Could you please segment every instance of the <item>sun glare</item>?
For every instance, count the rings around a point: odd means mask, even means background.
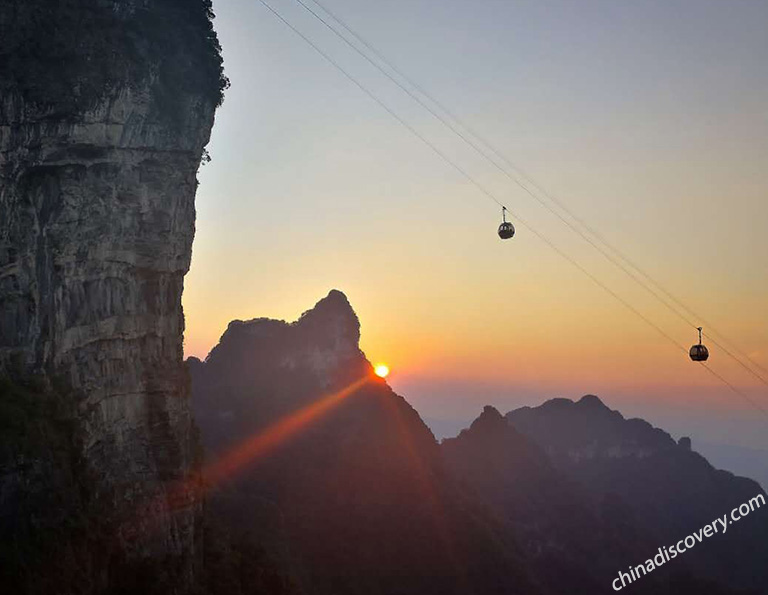
[[[388,375],[390,371],[388,366],[384,364],[377,364],[374,369],[376,375],[382,378],[384,378]]]

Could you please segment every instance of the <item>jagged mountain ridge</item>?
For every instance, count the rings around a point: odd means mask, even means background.
[[[566,456],[576,462],[582,459],[601,458],[621,458],[629,456],[641,458],[657,453],[675,449],[677,445],[669,434],[641,419],[625,419],[620,412],[608,409],[596,395],[586,395],[576,402],[563,398],[550,399],[538,407],[522,407],[507,414],[507,418],[521,433],[535,438],[547,432],[552,433],[543,446],[549,454],[555,457]]]
[[[553,399],[537,407],[525,407],[509,412],[505,417],[518,432],[528,437],[547,453],[557,470],[580,486],[581,491],[597,503],[609,503],[615,517],[643,529],[647,537],[656,547],[673,543],[757,495],[765,493],[757,482],[714,468],[707,460],[692,449],[690,439],[682,438],[676,443],[669,434],[641,419],[626,419],[618,412],[607,407],[595,395],[588,395],[576,402],[566,399]],[[768,583],[768,571],[762,562],[768,554],[762,535],[768,532],[767,510],[759,510],[727,532],[684,557],[684,563],[697,575],[713,579],[731,587],[765,590]]]
[[[525,573],[517,546],[473,503],[465,498],[446,472],[435,437],[408,403],[372,374],[371,366],[358,347],[359,323],[345,296],[335,290],[293,324],[263,319],[233,322],[204,362],[189,359],[193,391],[193,404],[205,447],[212,461],[291,415],[323,400],[323,396],[364,377],[365,384],[333,409],[309,423],[270,452],[256,458],[211,490],[211,502],[223,516],[267,542],[273,554],[281,558],[308,593],[430,594],[447,593],[538,592]]]

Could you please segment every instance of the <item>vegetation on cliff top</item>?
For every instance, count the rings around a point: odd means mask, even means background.
[[[150,83],[158,107],[171,114],[176,98],[187,94],[197,95],[217,105],[221,104],[228,81],[224,74],[220,46],[212,24],[214,16],[210,0],[6,0],[0,6],[0,92],[17,91],[28,101],[55,109],[65,115],[77,114],[121,86],[139,87]]]

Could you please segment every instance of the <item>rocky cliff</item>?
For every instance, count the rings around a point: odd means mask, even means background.
[[[170,485],[189,474],[193,463],[192,425],[182,353],[183,318],[181,295],[194,235],[196,176],[225,82],[208,0],[9,0],[0,5],[0,374],[10,378],[43,380],[44,390],[70,400],[78,422],[79,444],[95,482],[93,496],[116,530],[114,538],[128,557],[170,556],[181,559],[182,585],[191,574],[197,504],[193,494],[174,491],[173,507],[169,503]],[[5,477],[21,472],[11,462],[3,467]]]

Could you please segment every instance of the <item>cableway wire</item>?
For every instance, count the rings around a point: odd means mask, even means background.
[[[472,176],[402,118],[365,86],[356,79],[335,60],[314,42],[293,25],[265,0],[257,0],[286,26],[299,36],[321,56],[338,70],[349,80],[423,143],[427,146],[478,190],[500,207],[504,207],[503,203]],[[687,348],[682,345],[618,294],[611,289],[570,256],[537,230],[529,223],[521,217],[512,213],[514,218],[554,251],[574,266],[600,287],[678,348],[687,354]],[[768,411],[762,407],[747,395],[714,371],[709,366],[703,365],[705,369],[764,414],[768,419]]]
[[[582,219],[575,214],[561,201],[550,194],[488,142],[418,84],[407,76],[335,14],[317,0],[311,0],[365,47],[383,64],[448,116],[446,119],[363,51],[302,0],[294,0],[353,50],[373,66],[480,155],[596,250],[674,314],[695,330],[699,326],[647,284],[623,263],[632,268],[671,300],[697,319],[702,320],[617,248],[612,245]],[[488,152],[493,154],[539,192],[559,207],[589,234],[585,233],[535,193],[494,159]],[[708,333],[709,340],[767,387],[768,380],[750,367]],[[741,355],[758,367],[745,353]],[[474,137],[481,146],[472,141],[468,136]],[[451,120],[459,127],[454,126]]]

